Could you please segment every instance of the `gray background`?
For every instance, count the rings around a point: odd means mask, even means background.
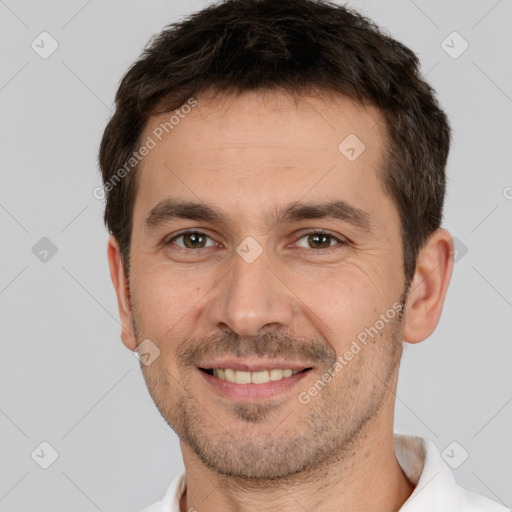
[[[183,464],[176,437],[160,417],[146,389],[136,357],[122,345],[114,292],[110,281],[106,257],[106,233],[101,220],[103,203],[93,197],[93,189],[101,184],[97,170],[97,149],[120,77],[153,34],[172,21],[207,4],[203,1],[34,1],[0,0],[0,117],[0,219],[2,234],[0,289],[0,511],[135,511],[159,499]],[[458,464],[467,450],[469,458],[453,472],[461,485],[512,507],[512,445],[510,438],[512,419],[512,277],[511,266],[512,174],[511,170],[512,116],[512,0],[453,1],[435,0],[360,1],[349,2],[419,54],[423,69],[451,120],[455,135],[448,170],[449,181],[444,224],[458,240],[457,262],[440,324],[431,339],[415,346],[406,345],[398,389],[395,430],[431,438],[441,451],[456,441],[446,452]],[[53,55],[44,60],[30,46],[46,30],[60,45]],[[37,464],[50,461],[51,450],[38,447],[45,440],[59,453],[56,461],[46,470]],[[457,59],[452,56],[463,48],[463,41],[453,36],[447,40],[451,57],[441,45],[456,30],[470,45]],[[52,241],[58,252],[44,254],[45,237]]]

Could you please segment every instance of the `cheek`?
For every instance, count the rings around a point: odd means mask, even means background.
[[[202,291],[200,286],[197,286],[197,277],[186,273],[173,270],[169,265],[160,265],[155,267],[149,264],[145,266],[142,261],[137,269],[136,278],[131,288],[133,301],[136,305],[140,315],[155,322],[159,325],[166,325],[184,318],[193,310],[194,306],[207,290]]]
[[[371,306],[376,300],[375,286],[371,274],[359,265],[351,263],[341,264],[335,268],[323,269],[319,272],[314,273],[314,278],[297,279],[293,288],[301,290],[299,296],[314,310],[322,311],[322,317],[331,318],[335,323],[356,317],[358,313]]]
[[[364,337],[365,330],[374,325],[381,315],[391,308],[394,301],[392,286],[381,281],[378,275],[369,273],[359,266],[351,265],[350,268],[340,268],[329,275],[325,275],[317,281],[318,287],[311,286],[311,282],[300,284],[296,281],[294,289],[302,303],[302,312],[316,329],[338,353],[343,353],[360,334]]]

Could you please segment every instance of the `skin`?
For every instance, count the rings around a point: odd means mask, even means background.
[[[128,282],[115,238],[109,238],[108,257],[122,322],[122,342],[132,351],[145,339],[151,339],[161,353],[149,366],[141,365],[148,388],[161,414],[179,435],[187,477],[187,489],[180,503],[182,512],[192,507],[199,511],[298,510],[347,510],[392,512],[398,510],[414,490],[395,459],[393,444],[393,419],[396,387],[403,342],[416,343],[428,338],[438,323],[452,270],[452,237],[442,228],[431,235],[419,255],[402,320],[395,316],[306,404],[298,399],[331,369],[337,357],[344,356],[357,336],[402,299],[405,284],[398,211],[379,182],[386,134],[380,111],[341,96],[307,95],[296,104],[284,91],[268,93],[252,92],[219,100],[212,96],[199,96],[198,105],[142,160],[133,217],[130,274]],[[290,361],[311,368],[290,388],[269,398],[249,400],[222,395],[197,367],[221,354],[249,364]],[[366,212],[373,229],[367,232],[343,219],[309,218],[269,226],[267,217],[292,202],[317,203],[339,198]],[[173,218],[150,228],[144,221],[156,204],[169,198],[200,202],[222,212],[225,222]],[[367,147],[356,160],[350,162],[337,147],[350,134],[356,134]],[[256,240],[263,252],[250,264],[235,251],[248,235]],[[171,239],[189,228],[208,236],[198,246],[185,237]],[[166,116],[151,118],[140,140],[145,140]],[[308,236],[324,229],[335,237],[325,239]]]

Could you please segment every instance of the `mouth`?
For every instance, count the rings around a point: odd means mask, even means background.
[[[287,367],[286,363],[280,364],[277,368],[267,362],[266,367],[261,364],[243,364],[235,361],[230,364],[221,365],[217,364],[211,367],[198,367],[199,372],[208,385],[215,393],[227,398],[250,402],[267,399],[286,392],[294,387],[313,370],[312,366],[303,366],[291,365],[292,367]]]
[[[313,368],[295,369],[283,369],[277,368],[268,370],[256,371],[250,372],[252,371],[239,370],[228,368],[214,368],[210,369],[206,368],[199,368],[201,371],[206,373],[223,381],[240,384],[255,384],[260,385],[270,382],[274,382],[291,377],[291,376],[311,370]]]

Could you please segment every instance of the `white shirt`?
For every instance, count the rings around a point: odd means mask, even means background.
[[[442,458],[436,446],[432,441],[415,436],[394,432],[394,439],[395,455],[400,466],[407,477],[416,488],[398,512],[510,512],[508,509],[483,496],[464,489],[457,484],[449,467]],[[179,505],[180,498],[186,486],[184,471],[173,480],[162,500],[143,510],[142,512],[180,512]]]

